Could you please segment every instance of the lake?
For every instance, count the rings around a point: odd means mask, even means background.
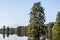
[[[32,39],[32,37],[20,36],[14,35],[16,34],[12,35],[8,35],[10,36],[8,38],[6,34],[5,33],[5,38],[3,38],[3,34],[0,34],[0,40],[27,40],[29,39],[27,38]],[[48,40],[50,39],[46,39],[44,40]]]
[[[8,38],[5,34],[5,38],[3,38],[3,34],[0,34],[0,40],[28,40],[28,37],[24,36],[20,37],[22,36],[13,35],[9,35],[9,36]]]

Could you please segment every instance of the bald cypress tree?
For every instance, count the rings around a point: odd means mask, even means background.
[[[42,7],[40,2],[36,2],[38,3],[34,3],[33,7],[31,8],[30,17],[30,22],[29,20],[30,24],[29,27],[30,25],[30,30],[32,31],[30,31],[33,37],[33,40],[39,40],[41,34],[44,33],[44,29],[43,31],[44,25],[43,27],[45,20],[45,16],[43,7]]]

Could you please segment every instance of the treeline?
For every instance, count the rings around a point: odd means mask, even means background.
[[[56,17],[56,21],[55,22],[51,22],[47,24],[48,34],[48,36],[49,40],[60,40],[60,12],[58,12]]]
[[[35,2],[31,9],[30,14],[30,21],[29,19],[30,25],[29,23],[27,30],[28,28],[28,36],[32,37],[31,36],[33,37],[33,40],[40,40],[40,37],[43,36],[44,38],[48,38],[50,40],[60,40],[60,12],[57,13],[56,20],[55,22],[50,22],[47,24],[43,23],[45,22],[45,17],[44,8],[42,7],[40,2],[36,2],[36,4]]]
[[[14,35],[12,34],[17,34],[19,36],[26,36],[33,37],[33,40],[40,40],[40,37],[43,36],[44,38],[48,38],[50,40],[60,40],[60,12],[57,13],[56,21],[54,22],[50,22],[47,24],[43,23],[45,22],[45,17],[44,8],[42,7],[40,2],[36,2],[36,4],[35,2],[31,9],[30,14],[30,18],[29,22],[31,22],[27,25],[29,26],[19,26],[16,28],[9,28],[8,26],[6,29],[4,25],[3,28],[4,29],[0,29],[0,33],[5,34],[9,34],[7,35],[11,34]]]
[[[27,36],[27,26],[19,26],[16,28],[9,28],[8,26],[6,29],[4,25],[2,29],[0,29],[0,33],[3,34],[12,35],[16,34],[18,36]]]
[[[58,12],[56,16],[56,21],[54,22],[49,22],[48,24],[44,24],[40,30],[41,32],[40,31],[41,34],[39,35],[44,35],[45,37],[46,38],[50,40],[60,40],[60,12]],[[33,35],[32,31],[36,31],[29,25],[28,30],[28,36],[33,36]],[[37,33],[34,33],[34,37],[36,34]]]
[[[54,22],[49,22],[48,24],[44,24],[40,30],[42,34],[40,35],[43,35],[50,40],[59,40],[60,38],[60,12],[57,13],[56,21]],[[9,28],[8,26],[6,29],[4,25],[2,29],[0,29],[0,33],[2,34],[6,34],[11,35],[16,34],[18,36],[33,36],[33,33],[32,35],[31,30],[33,31],[35,30],[31,27],[30,26],[31,25],[26,26],[19,26],[16,28]],[[34,35],[36,35],[35,32]],[[43,27],[44,27],[44,28],[43,29]]]

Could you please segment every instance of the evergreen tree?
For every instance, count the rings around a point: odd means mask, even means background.
[[[3,38],[5,38],[5,24],[3,27]]]
[[[52,30],[54,23],[53,22],[49,22],[47,25],[48,29],[47,27],[48,31],[48,36],[49,40],[52,40]]]
[[[60,12],[58,12],[55,24],[54,25],[52,30],[53,34],[53,40],[60,40]]]
[[[29,20],[30,24],[31,35],[32,34],[34,40],[39,40],[40,39],[40,35],[45,32],[44,31],[43,28],[45,27],[43,26],[45,21],[45,16],[43,7],[42,7],[40,2],[37,2],[36,4],[35,2],[31,10],[30,15],[30,22]]]
[[[16,34],[19,36],[23,36],[23,26],[18,26],[16,29]]]
[[[7,37],[9,37],[9,27],[7,27]]]

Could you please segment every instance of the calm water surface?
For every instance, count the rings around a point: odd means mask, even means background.
[[[23,36],[21,37],[22,36],[13,35],[9,35],[9,37],[6,37],[6,34],[4,39],[2,34],[0,34],[0,40],[28,40],[28,37]]]

